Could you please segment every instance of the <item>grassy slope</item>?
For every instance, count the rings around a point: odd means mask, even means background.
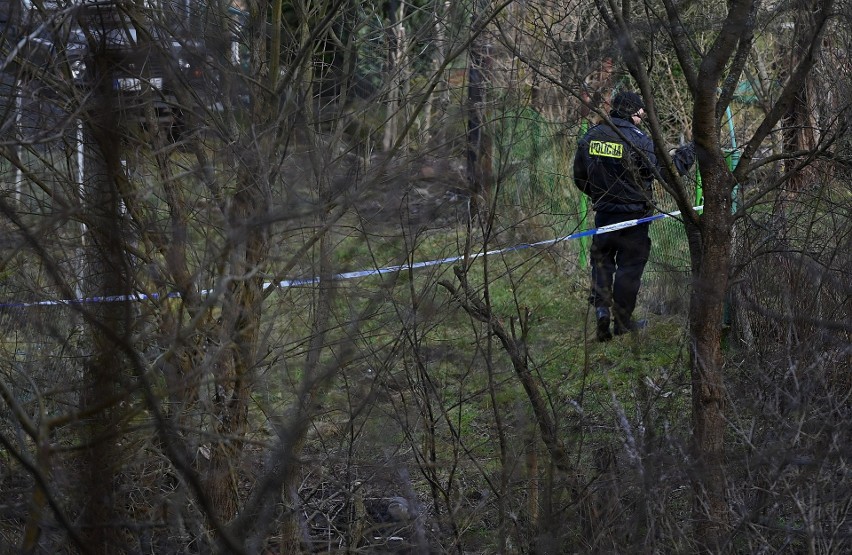
[[[311,451],[323,465],[345,464],[357,474],[367,472],[374,496],[398,494],[401,486],[378,478],[382,472],[370,473],[376,453],[408,453],[390,458],[418,471],[411,475],[415,491],[432,513],[452,514],[464,536],[475,545],[488,545],[496,522],[481,519],[481,515],[495,515],[496,506],[473,501],[488,492],[501,494],[514,509],[527,502],[531,471],[524,463],[527,445],[537,444],[528,400],[498,342],[490,340],[482,325],[469,319],[436,283],[442,279],[453,282],[452,263],[403,272],[380,306],[361,327],[358,356],[326,398],[327,407],[314,429]],[[528,249],[476,260],[471,267],[471,281],[484,299],[487,264],[488,294],[495,315],[506,323],[529,310],[531,327],[528,343],[532,369],[549,401],[553,415],[576,462],[578,474],[595,481],[594,454],[602,449],[614,452],[616,459],[626,459],[623,443],[648,427],[683,431],[688,422],[688,385],[683,345],[683,322],[676,316],[655,316],[649,330],[600,345],[592,340],[591,319],[586,298],[587,271],[576,267],[574,246],[561,245],[544,250]],[[406,248],[390,236],[378,242],[355,237],[341,239],[336,252],[344,271],[393,264]],[[445,228],[421,234],[410,258],[414,263],[458,254],[463,231]],[[388,276],[341,281],[337,304],[341,321],[347,318]],[[438,499],[431,495],[427,479],[440,484]],[[547,466],[545,454],[542,459],[540,473]],[[545,453],[540,444],[534,451]]]

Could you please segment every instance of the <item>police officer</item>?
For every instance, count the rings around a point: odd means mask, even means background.
[[[653,141],[638,128],[645,115],[644,102],[636,92],[622,91],[611,102],[610,119],[592,128],[580,139],[574,160],[573,171],[575,185],[592,200],[595,213],[595,227],[600,227],[649,216],[652,212],[652,185],[658,164]],[[592,290],[590,301],[596,310],[596,337],[600,341],[643,328],[647,322],[634,320],[633,315],[642,275],[650,254],[651,242],[648,222],[618,230],[593,236],[590,254],[592,269]],[[694,161],[694,148],[691,142],[674,152],[675,165],[681,174],[685,174]],[[611,319],[614,326],[610,332]]]

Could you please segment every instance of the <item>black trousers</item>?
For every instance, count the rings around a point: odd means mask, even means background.
[[[643,273],[649,257],[651,246],[648,222],[623,229],[593,236],[590,252],[592,271],[592,291],[590,299],[591,304],[596,307],[612,307],[615,320],[625,323],[629,322],[635,307]],[[632,213],[624,214],[597,212],[595,216],[595,226],[599,227],[644,217],[645,213]]]

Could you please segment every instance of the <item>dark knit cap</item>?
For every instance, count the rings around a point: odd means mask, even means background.
[[[622,91],[617,94],[613,100],[611,106],[610,116],[624,119],[628,119],[634,114],[645,107],[640,95],[631,91]]]

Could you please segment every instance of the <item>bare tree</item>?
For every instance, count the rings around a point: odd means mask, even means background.
[[[99,3],[100,12],[44,3],[3,38],[1,59],[14,101],[2,103],[0,285],[0,437],[4,501],[0,505],[0,540],[25,552],[377,552],[667,552],[769,550],[790,544],[806,552],[843,552],[849,509],[839,483],[848,473],[844,368],[848,368],[848,218],[829,172],[813,172],[820,185],[788,205],[782,224],[765,215],[779,185],[772,164],[795,159],[784,180],[815,159],[831,157],[835,173],[847,171],[843,149],[847,76],[838,70],[816,123],[815,144],[793,151],[780,149],[785,117],[814,62],[832,5],[820,3],[799,26],[801,63],[791,70],[766,64],[759,33],[776,31],[774,16],[749,1],[705,6],[633,4],[475,3],[384,4],[266,0],[234,4]],[[567,164],[581,119],[605,118],[608,90],[635,85],[643,91],[663,166],[661,208],[678,205],[687,232],[693,284],[685,336],[676,322],[660,321],[660,331],[600,348],[586,343],[585,276],[574,243],[535,245],[520,242],[579,224]],[[692,209],[693,189],[669,171],[668,146],[680,141],[684,121],[696,142],[706,203],[703,215]],[[740,163],[732,172],[720,128],[745,76],[760,76],[762,102],[742,109]],[[733,288],[737,322],[752,338],[726,352],[725,308]],[[133,37],[133,56],[115,51],[124,36]],[[775,70],[788,72],[783,86],[771,87]],[[833,65],[842,67],[844,48],[833,48]],[[764,265],[779,269],[773,277],[756,277]],[[692,428],[680,423],[691,402]]]

